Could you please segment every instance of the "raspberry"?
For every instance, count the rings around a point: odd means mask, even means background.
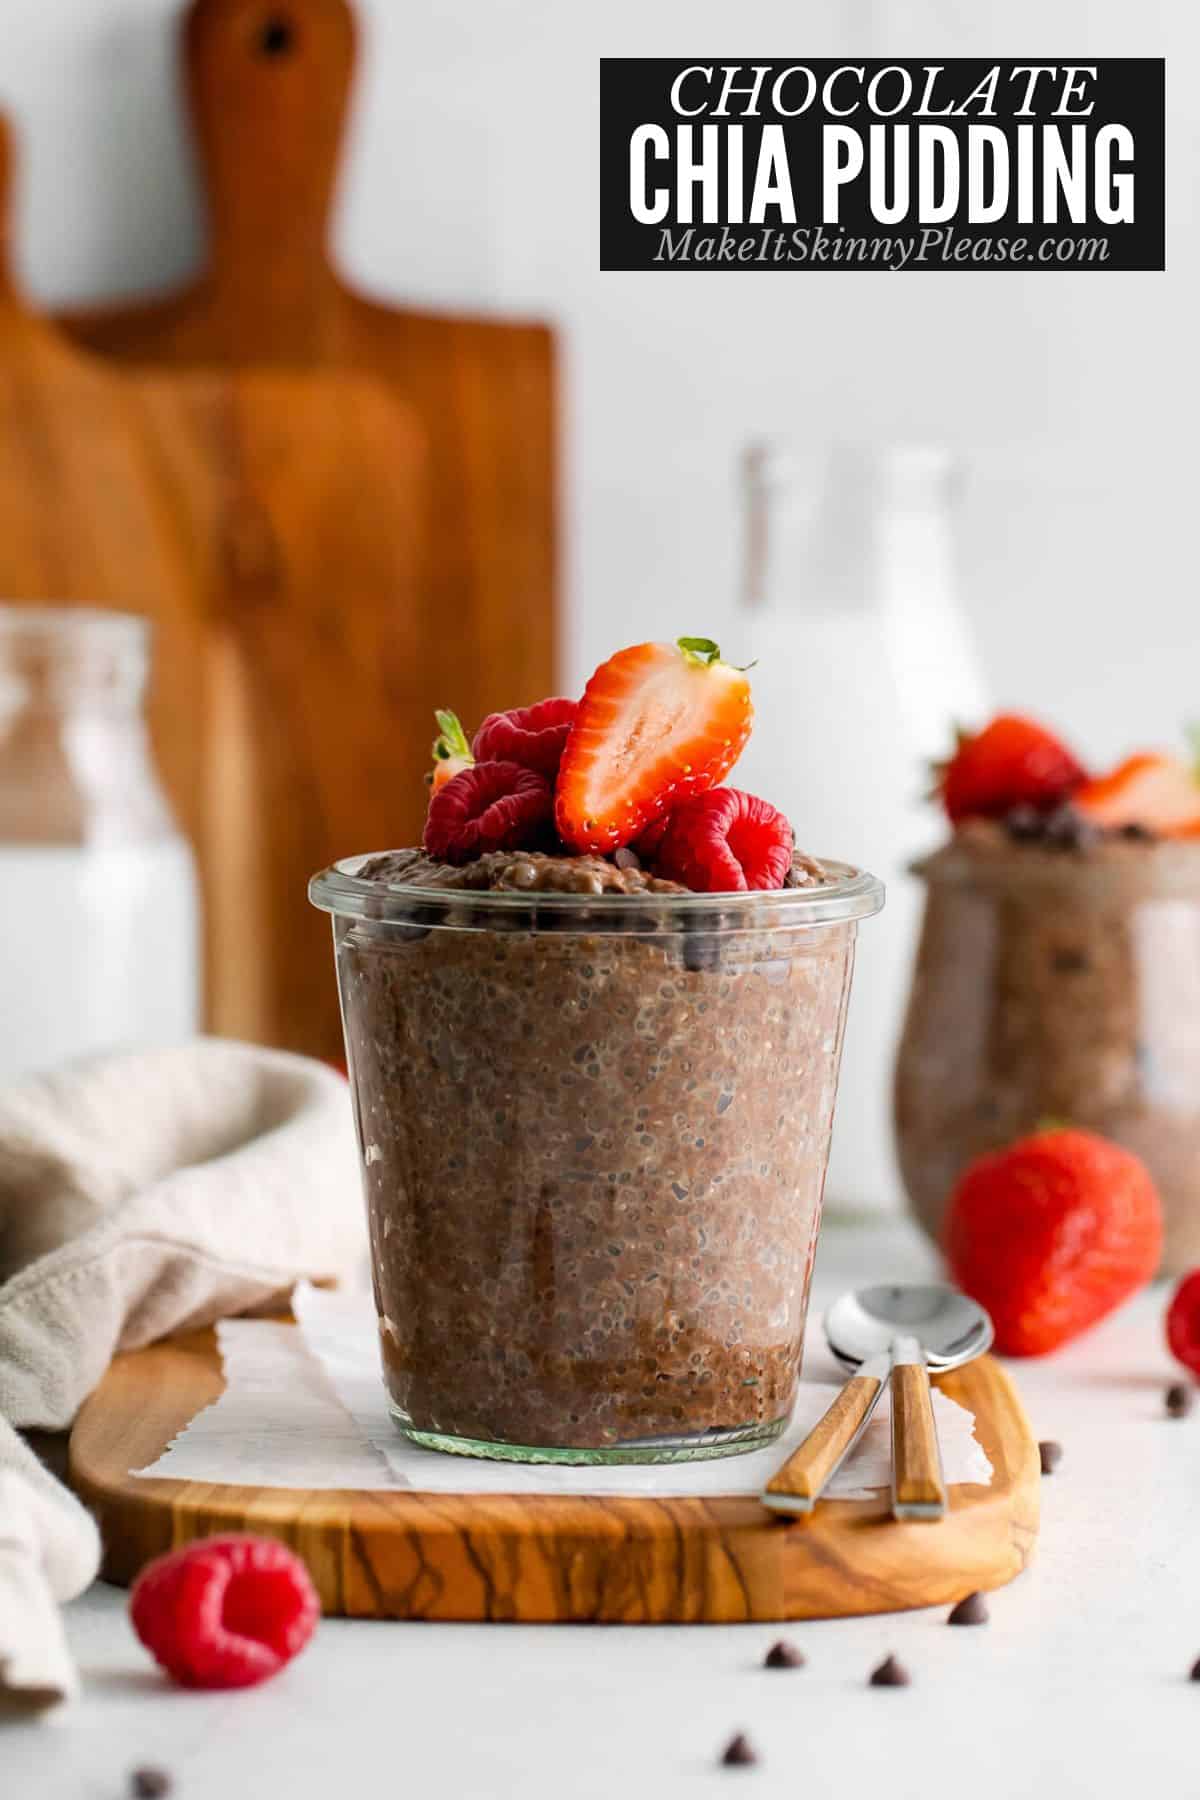
[[[528,707],[490,714],[477,729],[471,748],[476,762],[493,761],[513,762],[542,774],[552,782],[557,774],[563,750],[577,711],[578,702],[565,698],[550,698]]]
[[[245,1535],[207,1538],[150,1562],[138,1577],[130,1596],[130,1615],[138,1637],[174,1681],[197,1688],[229,1688],[253,1685],[277,1673],[309,1641],[321,1612],[319,1602],[305,1566],[294,1553],[275,1540]]]
[[[756,797],[732,788],[715,788],[695,796],[672,813],[656,857],[658,875],[681,882],[693,891],[712,892],[777,889],[782,886],[792,860],[793,836],[789,822],[776,808]]]
[[[632,846],[643,863],[653,863],[669,826],[672,815],[668,812],[649,826],[641,833]]]
[[[553,811],[553,792],[545,777],[512,761],[484,762],[463,770],[431,797],[424,832],[424,848],[431,856],[453,864],[465,863],[489,851],[530,847],[540,828],[550,821]]]
[[[1194,1270],[1182,1278],[1175,1290],[1169,1305],[1166,1318],[1166,1331],[1169,1348],[1174,1357],[1194,1375],[1200,1378],[1200,1270]]]

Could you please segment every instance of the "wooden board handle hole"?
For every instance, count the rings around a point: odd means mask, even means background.
[[[273,59],[289,56],[296,49],[297,35],[293,21],[282,14],[272,14],[263,22],[257,37],[257,52],[262,58]]]

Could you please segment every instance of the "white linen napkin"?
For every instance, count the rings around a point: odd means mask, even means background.
[[[89,1513],[45,1469],[19,1435],[21,1428],[65,1430],[117,1351],[279,1300],[301,1276],[321,1280],[348,1277],[363,1253],[361,1194],[348,1089],[333,1070],[306,1058],[211,1038],[169,1050],[98,1057],[0,1090],[0,1699],[43,1707],[72,1692],[76,1681],[60,1628],[56,1605],[86,1588],[98,1569],[100,1541]]]

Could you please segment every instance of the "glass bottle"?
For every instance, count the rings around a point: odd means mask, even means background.
[[[757,445],[745,455],[746,556],[739,652],[758,661],[753,675],[756,728],[732,778],[737,785],[766,796],[789,815],[800,847],[817,856],[833,853],[877,872],[886,885],[888,906],[859,951],[826,1189],[830,1206],[865,1210],[900,1209],[903,1198],[893,1147],[890,1111],[891,1073],[919,925],[920,894],[908,864],[939,837],[939,814],[926,800],[933,763],[948,754],[956,724],[986,717],[984,692],[969,631],[956,599],[953,571],[953,519],[959,472],[949,453],[936,447],[838,445],[811,452]]]
[[[172,816],[154,767],[142,707],[148,656],[148,624],[137,616],[91,610],[0,605],[0,1021],[0,1080],[99,1050],[166,1044],[186,1038],[197,1029],[199,996],[198,910],[193,857]]]

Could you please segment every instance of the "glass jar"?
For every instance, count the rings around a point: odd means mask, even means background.
[[[681,1460],[755,1449],[779,1435],[793,1407],[820,1211],[857,920],[882,906],[880,883],[839,864],[823,887],[741,895],[607,895],[446,891],[360,879],[358,857],[314,877],[311,899],[333,915],[336,963],[365,1184],[384,1374],[394,1417],[404,1433],[431,1448],[517,1460],[589,1463]]]
[[[1165,1268],[1173,1273],[1200,1263],[1200,844],[1110,840],[1073,851],[1004,842],[982,830],[916,866],[928,889],[922,935],[896,1071],[895,1114],[899,1154],[913,1211],[929,1233],[937,1238],[956,1179],[970,1160],[1051,1121],[1089,1128],[1131,1149],[1143,1159],[1157,1183],[1166,1216]]]
[[[173,821],[151,760],[142,710],[147,661],[147,624],[136,616],[87,610],[0,606],[0,878],[5,928],[0,944],[0,1080],[91,1052],[174,1042],[196,1031],[198,1005],[197,903],[191,854]]]

